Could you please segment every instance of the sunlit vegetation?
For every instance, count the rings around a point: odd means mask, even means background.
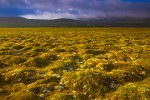
[[[150,96],[150,28],[82,28],[1,28],[0,31],[0,100],[149,100]]]

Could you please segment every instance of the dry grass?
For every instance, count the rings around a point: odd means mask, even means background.
[[[148,28],[80,28],[1,28],[0,31],[0,99],[3,100],[89,100],[94,99],[99,100],[103,99],[114,100],[148,100],[150,97],[150,40],[150,29]]]

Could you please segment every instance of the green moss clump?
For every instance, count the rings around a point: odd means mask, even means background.
[[[32,59],[31,59],[26,62],[25,65],[29,67],[33,66],[34,67],[44,67],[48,65],[49,63],[49,61],[45,59],[37,57]]]
[[[10,70],[10,71],[6,73],[4,77],[5,81],[13,83],[21,83],[19,82],[26,83],[30,83],[36,80],[36,78],[34,74],[35,74],[35,71],[33,70],[26,70],[23,68],[16,68],[12,70]]]
[[[43,52],[44,50],[45,49],[38,47],[36,47],[31,50],[34,52]]]
[[[108,73],[108,76],[112,77],[114,79],[119,83],[122,84],[125,82],[126,82],[124,73],[126,72],[123,70],[117,69],[119,70],[114,70]]]
[[[7,65],[2,62],[0,62],[0,68],[6,67]]]
[[[65,74],[64,75],[62,79],[61,78],[61,83],[65,85],[64,86],[72,90],[75,90],[79,92],[90,94],[94,97],[97,96],[103,95],[109,91],[111,82],[114,79],[111,79],[105,75],[97,72],[95,71],[87,70],[85,70],[81,72],[80,71],[76,72],[69,72]]]
[[[27,61],[28,60],[19,56],[15,56],[10,59],[10,63],[18,65],[19,64],[23,63]]]
[[[96,65],[96,67],[97,69],[109,72],[113,70],[115,67],[112,63],[108,62],[104,63],[100,63]]]
[[[55,94],[47,98],[46,100],[73,100],[73,98],[74,100],[73,95],[70,95],[66,93],[55,93]]]
[[[23,83],[17,83],[19,84],[14,84],[12,90],[14,92],[18,92],[26,88],[26,85]]]
[[[123,87],[118,88],[114,93],[107,94],[109,95],[105,97],[109,98],[109,100],[140,100],[138,99],[143,100],[148,100],[150,97],[149,93],[150,95],[150,86],[149,85],[139,84],[130,83],[128,84]]]
[[[52,82],[59,83],[62,76],[61,76],[58,74],[53,74],[53,75],[45,77],[46,78],[42,81],[45,83],[49,83]]]
[[[16,45],[12,47],[14,48],[13,49],[19,50],[24,48],[24,46],[22,45]]]
[[[102,51],[94,49],[88,49],[88,51],[87,49],[85,53],[87,54],[91,54],[95,55],[104,54],[106,53],[106,51]]]
[[[47,60],[40,58],[35,58],[34,61],[37,67],[47,66],[49,63]]]
[[[66,50],[62,48],[55,48],[54,51],[58,53],[66,52]]]
[[[79,94],[75,95],[72,96],[74,96],[74,100],[91,100],[90,96],[89,96],[85,94]]]
[[[5,100],[39,100],[41,99],[32,92],[28,90],[23,90],[15,93],[13,93],[8,96],[7,96]]]
[[[70,60],[68,60],[64,62],[62,61],[63,62],[58,62],[53,65],[52,65],[50,69],[54,71],[54,72],[58,74],[62,74],[63,72],[72,71],[76,69],[77,67],[78,69],[78,63],[77,65],[76,61]]]
[[[113,67],[114,69],[115,67],[113,64],[109,63],[110,64],[105,64],[103,65],[103,69],[106,71],[112,71]]]
[[[133,65],[131,66],[130,66],[124,74],[124,77],[126,80],[127,81],[133,82],[143,80],[141,79],[145,78],[146,72],[142,66],[138,65]]]
[[[58,58],[56,54],[48,53],[42,53],[44,54],[40,55],[40,57],[46,60],[53,61],[59,60],[58,59]]]

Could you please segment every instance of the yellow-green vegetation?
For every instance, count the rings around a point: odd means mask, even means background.
[[[0,100],[149,100],[150,96],[150,28],[83,28],[1,28],[0,31]]]

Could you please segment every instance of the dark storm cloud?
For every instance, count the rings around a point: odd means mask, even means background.
[[[2,7],[7,6],[26,6],[27,2],[26,1],[28,0],[0,0],[0,6],[4,6]]]
[[[117,17],[120,16],[139,17],[150,17],[150,12],[149,14],[150,8],[150,0],[0,0],[0,6],[1,8],[8,7],[16,7],[24,12],[24,11],[26,12],[22,15],[22,13],[19,13],[15,15],[19,15],[29,18],[41,18],[45,19],[62,18],[62,17],[69,18],[76,18],[74,19],[81,18],[95,18],[111,16]],[[33,10],[32,13],[30,12],[31,8]],[[29,13],[28,11],[29,9]]]

